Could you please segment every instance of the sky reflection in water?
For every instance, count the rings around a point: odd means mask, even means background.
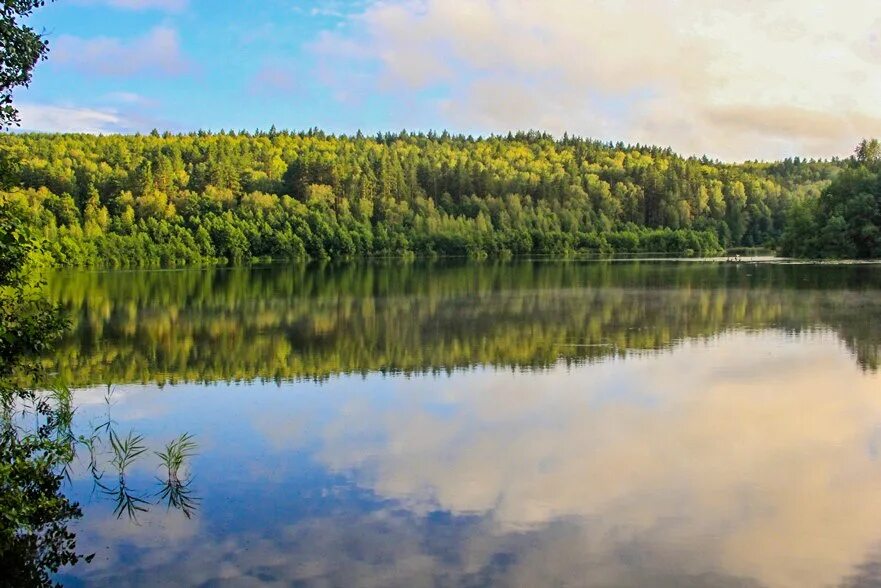
[[[74,472],[73,492],[84,504],[85,516],[77,527],[82,550],[99,552],[95,560],[61,576],[69,585],[262,585],[419,586],[424,585],[721,586],[870,586],[881,556],[881,375],[855,360],[855,353],[829,325],[807,324],[801,329],[732,327],[705,337],[684,337],[658,352],[606,357],[578,365],[561,363],[538,369],[475,366],[440,375],[336,375],[322,381],[117,385],[111,410],[121,432],[133,427],[155,448],[186,430],[197,437],[200,452],[189,465],[201,503],[192,520],[158,506],[132,523],[112,515],[113,505],[96,493],[85,471]],[[97,421],[105,413],[103,387],[77,391],[80,422]],[[149,490],[156,484],[159,462],[151,458],[139,462],[131,472],[132,485]]]

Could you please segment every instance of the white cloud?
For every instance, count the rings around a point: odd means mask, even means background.
[[[60,36],[52,48],[52,63],[58,65],[68,65],[90,75],[117,76],[121,77],[142,74],[173,76],[182,75],[190,71],[191,65],[181,51],[177,32],[173,29],[163,26],[158,26],[141,37],[126,41],[117,38],[101,37],[86,39],[68,35]]]
[[[97,134],[105,134],[132,130],[134,125],[118,113],[112,110],[25,103],[17,104],[21,120],[21,129],[28,131],[51,132],[71,132]]]
[[[103,104],[87,106],[72,104],[46,104],[21,102],[16,104],[21,118],[20,130],[24,131],[98,134],[147,132],[154,128],[171,130],[179,128],[177,124],[161,117],[152,109],[157,103],[141,96],[123,93],[119,96],[111,94],[104,97]]]
[[[753,0],[509,0],[387,0],[371,4],[344,32],[326,33],[313,48],[325,59],[332,58],[340,68],[354,51],[380,66],[380,87],[395,93],[441,87],[446,96],[437,110],[449,123],[462,130],[499,131],[537,126],[558,133],[569,131],[603,138],[666,144],[689,153],[705,153],[731,159],[778,156],[791,153],[824,156],[847,153],[859,136],[881,133],[881,47],[877,31],[881,16],[881,4],[874,0],[843,0],[835,5],[814,0],[780,0],[770,3]],[[364,67],[362,60],[349,67]]]
[[[78,0],[77,3],[83,5],[106,5],[115,8],[131,10],[158,10],[170,12],[178,12],[186,8],[189,4],[189,0]]]

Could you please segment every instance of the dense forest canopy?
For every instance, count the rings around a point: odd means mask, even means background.
[[[881,142],[874,140],[864,140],[857,146],[854,156],[844,169],[822,193],[819,198],[796,202],[790,211],[788,225],[785,230],[782,247],[784,253],[801,257],[860,258],[881,258]]]
[[[679,157],[669,149],[604,143],[565,136],[560,139],[536,132],[477,138],[434,133],[334,136],[315,130],[302,133],[278,132],[274,128],[267,132],[233,132],[121,136],[18,134],[0,136],[0,201],[9,204],[48,238],[52,260],[59,265],[158,266],[226,261],[236,263],[257,258],[313,259],[381,255],[484,255],[637,252],[716,254],[728,247],[774,245],[781,239],[789,209],[806,200],[815,201],[845,162],[792,160],[774,163],[725,164],[705,159]]]

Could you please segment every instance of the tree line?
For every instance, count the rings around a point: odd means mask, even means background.
[[[521,254],[624,253],[716,254],[731,246],[774,246],[782,240],[789,210],[797,203],[816,199],[846,162],[791,159],[776,163],[725,164],[704,158],[682,158],[669,149],[599,142],[566,136],[557,139],[538,131],[480,138],[431,133],[334,136],[316,130],[294,133],[268,131],[96,136],[81,134],[16,134],[0,136],[0,201],[37,229],[48,241],[47,253],[54,264],[70,266],[168,266],[217,262],[240,263],[258,259],[321,259],[369,256],[501,256]]]

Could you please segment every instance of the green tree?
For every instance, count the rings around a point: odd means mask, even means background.
[[[0,130],[19,124],[18,110],[12,105],[12,92],[17,87],[29,85],[34,67],[48,53],[48,44],[42,35],[22,22],[32,14],[35,9],[44,5],[46,0],[5,0],[0,8]]]
[[[874,138],[872,139],[863,139],[857,146],[854,153],[857,161],[863,164],[878,162],[881,158],[881,142]]]
[[[881,258],[881,169],[878,164],[881,153],[881,147],[876,140],[863,140],[857,147],[853,164],[839,174],[821,193],[814,203],[807,206],[792,207],[788,216],[784,247],[785,251],[790,254],[811,257],[856,258]]]
[[[8,206],[0,206],[0,513],[0,567],[3,571],[3,584],[10,586],[53,586],[50,575],[61,567],[78,561],[75,536],[67,527],[69,522],[81,516],[80,508],[61,493],[63,469],[72,457],[69,429],[71,411],[69,393],[61,389],[52,400],[38,397],[23,381],[38,382],[39,370],[31,358],[43,352],[60,337],[65,324],[58,309],[41,296],[29,276],[28,267],[40,247],[18,214]],[[13,423],[14,414],[22,402],[33,406],[33,416],[40,424],[32,429]]]

